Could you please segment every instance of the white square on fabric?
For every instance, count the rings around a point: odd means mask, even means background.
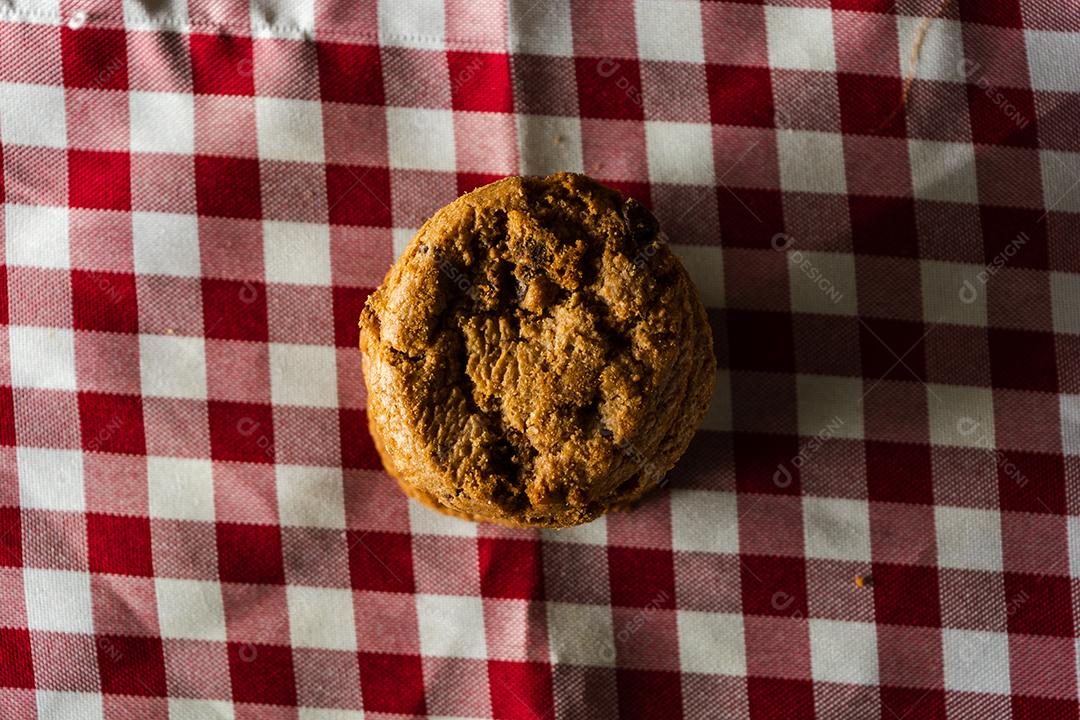
[[[985,267],[979,265],[923,260],[920,264],[924,321],[933,324],[939,323],[987,327],[986,286],[979,278]]]
[[[392,228],[392,243],[393,253],[395,260],[403,254],[408,245],[416,234],[417,228]]]
[[[75,450],[45,448],[17,447],[16,452],[16,462],[18,469],[21,507],[29,509],[84,512],[85,508],[83,461],[82,452]]]
[[[821,132],[787,130],[777,133],[777,142],[782,190],[789,192],[800,192],[845,194],[847,190],[842,137],[838,134]]]
[[[995,447],[995,432],[992,390],[985,388],[932,384],[927,385],[927,401],[929,409],[930,431],[930,440],[932,444],[986,449]]]
[[[1043,201],[1047,210],[1076,213],[1080,211],[1080,153],[1076,153],[1042,150],[1040,154],[1040,165],[1042,173]]]
[[[824,436],[840,438],[862,439],[864,435],[863,412],[863,395],[865,391],[862,379],[827,375],[798,374],[797,379],[798,423],[799,434],[805,436]]]
[[[858,309],[856,287],[856,276],[854,256],[848,253],[818,252],[795,249],[786,252],[789,274],[792,310],[796,312],[835,315],[857,315]]]
[[[674,244],[670,246],[672,251],[681,261],[694,282],[704,305],[711,308],[723,308],[726,304],[724,277],[723,251],[721,247],[697,245],[678,245]]]
[[[192,337],[140,334],[140,368],[142,393],[147,396],[160,396],[197,399],[207,399],[205,344],[203,337]]]
[[[815,681],[863,685],[877,685],[879,676],[877,659],[876,626],[870,623],[848,622],[813,618],[809,622],[812,676]]]
[[[861,562],[869,562],[871,558],[871,545],[868,503],[862,500],[805,496],[803,500],[803,515],[805,554],[807,558]]]
[[[591,522],[567,528],[555,529],[546,528],[539,531],[544,542],[573,543],[604,546],[607,542],[606,516],[602,516]]]
[[[309,38],[315,27],[315,0],[260,0],[250,4],[253,37],[277,38],[286,37],[293,37],[301,39]]]
[[[556,602],[549,602],[546,608],[551,658],[553,663],[613,667],[615,663],[614,631],[611,608],[607,606]]]
[[[10,326],[8,330],[12,385],[16,387],[68,390],[76,390],[74,335],[72,330],[53,328],[22,326]]]
[[[509,0],[509,46],[512,53],[538,55],[573,56],[573,36],[571,22],[571,0]]]
[[[263,221],[263,232],[266,278],[268,282],[329,286],[331,282],[330,236],[329,226],[324,224],[275,221]]]
[[[260,159],[318,163],[322,163],[325,159],[322,126],[322,107],[321,102],[269,97],[255,97],[255,104],[258,148]]]
[[[671,494],[672,514],[673,550],[736,554],[739,550],[738,517],[737,499],[735,493],[712,491],[673,489]]]
[[[979,199],[976,172],[974,145],[962,142],[943,142],[915,139],[908,139],[908,151],[912,177],[913,197],[920,199],[954,202],[977,203]]]
[[[1080,395],[1074,394],[1061,394],[1060,399],[1060,407],[1062,442],[1062,446],[1064,454],[1080,456]]]
[[[169,720],[231,720],[235,717],[233,704],[227,701],[201,700],[182,698],[169,698]]]
[[[946,690],[994,694],[1009,694],[1011,686],[1009,666],[1008,634],[1002,633],[945,628],[942,632],[943,637],[944,684]]]
[[[410,533],[415,534],[427,534],[466,537],[477,537],[477,524],[472,522],[438,512],[431,509],[410,498],[408,502],[410,521]]]
[[[6,263],[10,265],[66,269],[70,267],[68,209],[56,207],[6,204],[4,208],[5,251]]]
[[[23,575],[28,627],[33,630],[90,634],[94,632],[93,623],[90,575],[85,572],[24,568]]]
[[[286,587],[291,644],[295,647],[303,647],[352,651],[356,650],[356,637],[352,591],[348,589],[328,588],[290,585]]]
[[[638,53],[642,60],[668,61],[698,63],[704,63],[704,49],[701,16],[701,4],[696,0],[636,0],[635,7]]]
[[[1074,32],[1035,30],[1025,30],[1024,33],[1032,88],[1036,90],[1076,93],[1080,91],[1080,77],[1075,70],[1075,65],[1064,60],[1080,57],[1080,35]]]
[[[65,97],[64,87],[47,85],[8,83],[0,83],[0,126],[5,144],[63,148],[67,146]]]
[[[579,117],[544,116],[540,115],[516,115],[521,170],[523,174],[544,175],[560,171],[583,172],[582,133]]]
[[[132,212],[133,246],[135,271],[140,274],[152,274],[189,277],[200,277],[201,273],[198,225],[197,219],[194,215],[148,212]]]
[[[934,19],[930,23],[923,37],[915,77],[922,80],[933,80],[949,82],[962,82],[970,67],[964,64],[962,26],[959,21],[943,19]],[[913,16],[897,15],[898,45],[900,49],[901,77],[908,77],[912,76],[911,49],[917,40],[919,28],[926,18]]]
[[[385,46],[407,47],[438,50],[443,49],[445,33],[445,14],[443,0],[378,0],[379,44]]]
[[[211,641],[225,641],[227,636],[221,587],[219,582],[164,578],[155,578],[155,584],[160,628],[162,637],[169,638]]]
[[[336,348],[325,346],[276,343],[270,343],[269,350],[272,400],[274,404],[332,408],[338,405],[337,383]]]
[[[939,567],[1002,572],[1003,568],[1001,526],[1001,517],[998,511],[946,506],[934,507]]]
[[[675,122],[646,121],[645,130],[650,180],[654,183],[661,183],[712,186],[715,180],[712,151],[711,126],[706,124]]]
[[[100,720],[104,717],[103,708],[103,696],[99,693],[53,691],[38,689],[35,693],[38,718],[42,720],[50,719],[63,720],[78,718],[80,720]]]
[[[680,666],[682,672],[691,672],[715,675],[745,676],[747,672],[745,652],[744,626],[742,615],[679,610],[677,614]]]
[[[766,6],[765,7],[769,65],[775,68],[826,71],[833,72],[836,68],[832,12],[828,9]]]
[[[1080,517],[1076,516],[1069,516],[1067,520],[1068,526],[1068,539],[1070,559],[1070,575],[1073,577],[1080,577]]]
[[[1050,277],[1052,302],[1053,328],[1056,333],[1080,334],[1080,275],[1071,273],[1052,272]]]
[[[480,597],[418,594],[415,599],[418,622],[421,654],[429,656],[486,659],[486,648],[484,618],[482,601]],[[453,632],[448,632],[446,628],[453,628]]]
[[[202,459],[148,456],[147,463],[149,515],[156,518],[213,522],[215,518],[214,485],[211,461]]]
[[[338,709],[312,708],[310,707],[299,707],[299,720],[365,720],[365,714],[361,711],[350,711]],[[438,720],[436,716],[428,716],[434,720]],[[453,720],[450,718],[445,718],[445,720]]]
[[[453,115],[451,110],[398,107],[387,107],[386,112],[389,149],[389,161],[391,168],[428,170],[452,172],[456,170],[456,160]]]
[[[318,467],[279,464],[275,468],[278,506],[281,525],[338,529],[345,529],[345,514],[342,472],[340,468]]]
[[[189,154],[194,153],[194,96],[186,93],[173,93],[130,91],[128,95],[130,122],[131,149],[135,152]]]

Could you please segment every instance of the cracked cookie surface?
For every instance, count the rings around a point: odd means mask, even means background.
[[[642,205],[581,175],[561,173],[544,178],[507,178],[466,194],[443,208],[424,224],[364,307],[360,320],[360,346],[367,389],[369,427],[385,466],[407,493],[446,513],[510,525],[562,527],[589,521],[611,509],[628,506],[656,486],[685,450],[706,411],[715,379],[715,362],[707,317],[688,275],[670,249],[653,216]]]

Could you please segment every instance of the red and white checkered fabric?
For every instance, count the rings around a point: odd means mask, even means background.
[[[1078,719],[1080,558],[1080,6],[1071,0],[780,0],[766,3],[633,0],[258,0],[17,0],[0,6],[0,137],[3,165],[0,336],[0,718],[228,718],[325,720],[414,716],[477,718]],[[563,532],[512,531],[451,520],[408,502],[382,472],[367,433],[355,322],[364,299],[424,217],[462,192],[501,175],[582,170],[650,204],[677,245],[709,308],[721,368],[711,413],[669,486],[636,511]],[[902,101],[922,18],[936,15],[921,45],[915,78]]]

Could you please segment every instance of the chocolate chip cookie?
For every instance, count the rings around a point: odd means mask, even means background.
[[[685,451],[708,406],[715,379],[715,361],[706,313],[688,276],[652,215],[643,205],[582,175],[562,173],[543,178],[509,177],[461,196],[429,218],[367,301],[360,318],[360,346],[367,389],[369,427],[386,469],[408,494],[441,511],[463,517],[515,526],[565,527],[589,521],[612,509],[627,507],[657,485]]]

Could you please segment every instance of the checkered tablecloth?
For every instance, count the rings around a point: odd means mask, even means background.
[[[414,716],[535,720],[629,718],[969,720],[1079,718],[1077,614],[1080,610],[1080,8],[1074,0],[783,0],[764,3],[632,0],[252,0],[15,0],[0,5],[0,137],[3,214],[0,321],[0,719],[348,719]],[[565,531],[514,531],[448,519],[407,501],[381,469],[367,432],[355,324],[364,299],[425,217],[460,193],[502,175],[582,170],[653,207],[697,283],[713,324],[720,372],[707,422],[666,486],[638,510]]]

